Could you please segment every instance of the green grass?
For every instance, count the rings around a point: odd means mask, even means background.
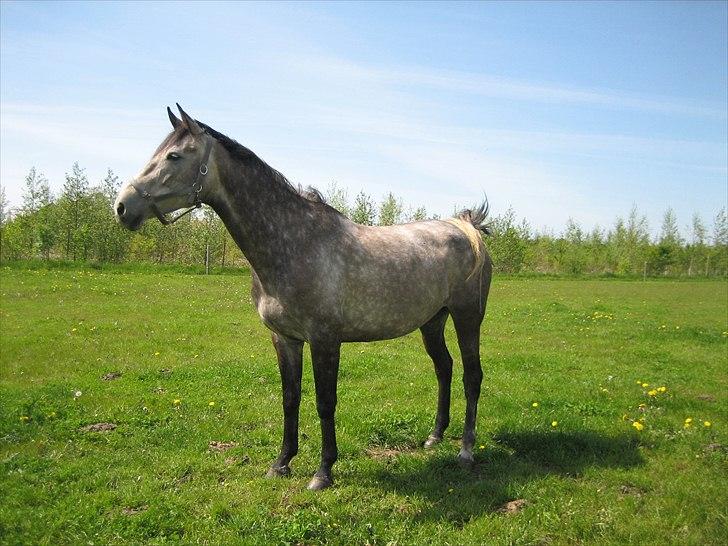
[[[306,354],[301,421],[301,449],[290,479],[269,480],[262,477],[277,453],[281,435],[280,383],[268,332],[260,323],[249,299],[250,276],[4,268],[0,278],[2,337],[0,356],[0,544],[198,543],[305,544],[323,543],[489,544],[724,544],[727,538],[728,479],[727,326],[728,289],[725,282],[651,282],[495,279],[482,336],[484,381],[479,413],[476,467],[466,472],[455,461],[465,405],[460,380],[454,381],[452,423],[444,443],[428,453],[419,448],[433,424],[437,382],[417,334],[385,342],[344,345],[337,416],[340,459],[335,468],[336,487],[315,495],[304,488],[318,464],[320,440],[310,363]],[[518,514],[503,514],[497,509],[515,498],[528,501]],[[84,432],[81,427],[98,422],[116,423],[113,432]],[[235,442],[224,454],[208,449],[210,441]],[[447,338],[457,361],[458,354],[450,324]],[[101,380],[108,371],[122,373],[116,380]],[[667,388],[653,397],[646,393],[659,385]],[[644,417],[642,432],[631,424]]]

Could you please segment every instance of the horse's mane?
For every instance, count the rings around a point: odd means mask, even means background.
[[[269,165],[250,150],[233,139],[217,131],[205,124],[196,120],[199,125],[211,136],[217,140],[234,159],[241,161],[244,165],[255,167],[275,180],[292,192],[312,202],[326,203],[325,199],[319,190],[309,185],[305,190],[302,186],[293,184],[281,173]]]

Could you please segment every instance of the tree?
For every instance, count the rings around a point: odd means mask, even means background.
[[[347,202],[348,198],[346,191],[338,186],[336,182],[332,182],[327,189],[326,196],[327,203],[345,216],[350,217],[351,211]]]
[[[44,206],[49,204],[51,200],[50,188],[47,180],[43,174],[36,171],[35,167],[31,167],[29,172],[25,179],[25,186],[22,198],[23,200],[23,213],[32,213],[36,212]]]
[[[682,241],[679,232],[677,218],[672,208],[668,208],[663,215],[663,220],[660,234],[657,245],[652,252],[652,262],[657,273],[662,274],[668,273],[675,264],[679,261]]]
[[[496,216],[491,223],[492,237],[488,243],[488,249],[491,255],[496,271],[514,273],[519,272],[522,268],[526,257],[527,245],[523,230],[516,225],[514,208],[509,207],[503,215]]]
[[[101,193],[105,196],[107,203],[112,206],[120,190],[120,183],[117,175],[108,167],[105,178],[101,181],[100,188]]]
[[[680,236],[678,225],[677,218],[673,209],[669,208],[664,212],[659,242],[674,246],[678,246],[681,244],[682,240]]]
[[[421,206],[413,211],[410,207],[406,216],[407,221],[413,222],[416,221],[421,221],[427,219],[427,212],[424,206]]]
[[[691,231],[691,243],[687,249],[689,256],[688,275],[692,276],[695,268],[706,259],[706,248],[707,230],[699,214],[695,212],[692,218]]]
[[[728,270],[728,217],[726,214],[726,209],[724,206],[717,214],[714,219],[713,234],[713,247],[711,252],[708,256],[709,263],[706,266],[706,274],[710,275],[711,272],[716,271],[723,272],[724,276]]]
[[[374,219],[374,206],[370,197],[362,191],[360,191],[355,198],[354,205],[351,211],[351,220],[362,225],[373,225]]]
[[[402,210],[402,204],[390,191],[380,205],[379,216],[379,225],[384,226],[397,224],[401,222]]]
[[[62,223],[65,236],[65,257],[75,260],[81,253],[86,254],[88,245],[88,226],[84,214],[88,208],[85,200],[89,191],[89,183],[84,170],[75,162],[72,167],[71,173],[66,173],[62,196],[60,202],[63,219]]]
[[[4,186],[0,186],[0,260],[2,260],[3,252],[3,240],[4,230],[5,226],[9,219],[9,204],[6,195]]]
[[[568,273],[575,274],[582,274],[585,268],[587,259],[584,241],[584,234],[582,228],[570,217],[567,222],[566,230],[564,234],[565,243],[562,256],[561,265]]]

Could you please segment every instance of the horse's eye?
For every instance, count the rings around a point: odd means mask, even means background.
[[[167,159],[173,161],[178,160],[182,157],[180,155],[174,152],[172,152],[167,155]]]

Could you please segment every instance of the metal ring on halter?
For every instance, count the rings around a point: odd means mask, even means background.
[[[208,171],[208,169],[207,165],[203,163],[200,167],[199,171],[202,176],[206,175]]]

